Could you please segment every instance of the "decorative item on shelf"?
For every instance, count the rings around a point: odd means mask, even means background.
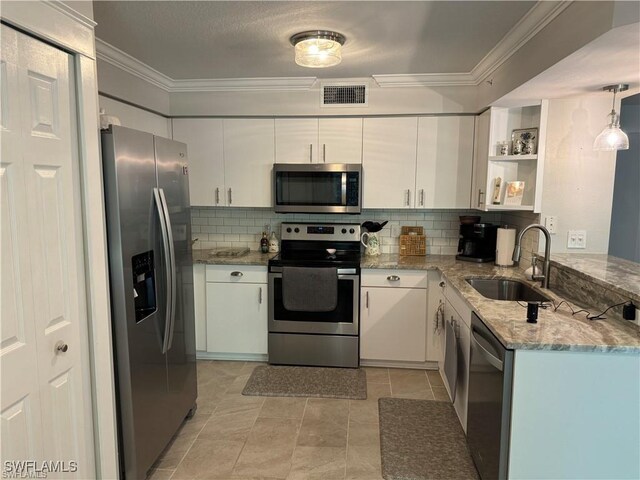
[[[498,154],[502,156],[505,156],[509,154],[509,142],[505,141],[501,141],[503,142],[498,142]]]
[[[514,129],[512,133],[513,155],[531,154],[535,154],[537,150],[537,146],[538,128],[527,128],[523,129]]]
[[[400,243],[400,247],[399,252],[401,256],[426,256],[426,238],[423,227],[411,226],[404,226],[401,228]]]
[[[504,205],[508,205],[517,206],[521,205],[524,193],[525,183],[524,181],[515,181],[511,182],[507,182],[505,192]]]
[[[609,123],[597,137],[594,142],[593,149],[603,151],[627,150],[629,147],[629,139],[625,132],[620,129],[620,118],[615,109],[615,99],[616,93],[628,90],[629,84],[619,84],[617,85],[611,85],[603,87],[604,91],[613,92],[613,100],[612,109],[608,116],[610,117]]]
[[[501,177],[496,177],[494,180],[494,186],[493,193],[492,202],[495,206],[500,204],[501,195],[502,181]]]
[[[261,253],[268,253],[269,249],[269,242],[266,231],[262,231],[262,237],[260,241],[260,249]]]
[[[269,253],[278,253],[279,251],[279,241],[277,237],[276,236],[275,231],[272,231],[271,234],[269,241],[268,250]]]

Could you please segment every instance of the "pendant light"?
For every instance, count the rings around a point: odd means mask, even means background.
[[[620,118],[615,109],[615,97],[616,93],[628,90],[629,84],[619,84],[606,86],[601,90],[613,92],[613,101],[612,110],[609,115],[610,119],[609,123],[604,129],[596,138],[593,146],[594,150],[606,151],[627,150],[629,147],[629,139],[625,132],[620,129]]]
[[[321,68],[334,66],[339,64],[342,58],[341,49],[346,40],[345,36],[339,33],[330,31],[313,30],[297,33],[290,38],[290,42],[295,48],[295,63],[301,66],[312,68]]]

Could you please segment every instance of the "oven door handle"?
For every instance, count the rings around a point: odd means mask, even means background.
[[[344,278],[348,279],[352,277],[358,277],[357,272],[355,268],[337,268],[337,274],[338,278]],[[279,274],[277,278],[281,278],[282,271],[282,267],[269,267],[269,273],[275,274]]]
[[[479,350],[485,358],[486,361],[499,371],[503,371],[504,366],[502,361],[486,349],[477,339],[483,337],[477,330],[472,328],[472,338],[473,342],[479,349]]]

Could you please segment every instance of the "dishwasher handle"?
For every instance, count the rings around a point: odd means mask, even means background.
[[[472,339],[474,343],[485,358],[492,366],[502,372],[504,367],[503,361],[502,361],[490,352],[479,342],[479,338],[483,338],[481,335],[477,335],[478,332],[479,331],[472,327]]]

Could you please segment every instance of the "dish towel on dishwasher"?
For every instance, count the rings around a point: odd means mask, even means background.
[[[338,286],[337,269],[333,267],[329,268],[283,267],[282,272],[282,296],[284,308],[290,311],[317,312],[329,312],[336,309],[338,296]]]
[[[455,400],[457,379],[458,363],[458,341],[453,323],[449,321],[445,321],[445,348],[444,371],[445,376],[453,402]]]

